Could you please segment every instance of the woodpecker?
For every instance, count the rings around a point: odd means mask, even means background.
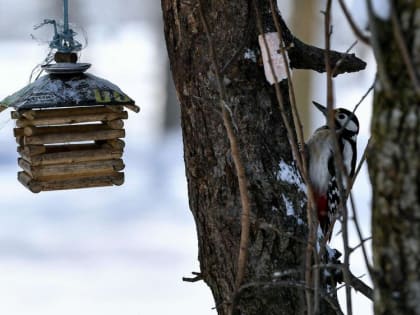
[[[316,130],[307,142],[308,166],[309,177],[312,185],[315,200],[317,208],[318,220],[325,238],[328,231],[332,229],[333,218],[339,206],[340,200],[340,196],[335,173],[334,144],[334,135],[327,124]],[[335,125],[335,132],[345,167],[347,171],[347,175],[351,177],[354,175],[357,156],[357,137],[359,130],[359,123],[357,117],[349,110],[343,108],[333,109],[333,114]],[[323,113],[325,117],[328,117],[328,109],[317,102],[312,103]],[[342,187],[346,187],[345,180]]]

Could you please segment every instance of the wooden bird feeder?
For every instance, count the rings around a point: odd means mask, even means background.
[[[128,114],[123,107],[128,107],[137,111],[138,108],[130,98],[115,86],[108,82],[88,74],[79,73],[73,74],[54,74],[50,73],[6,99],[9,106],[14,107],[16,111],[11,112],[12,118],[16,120],[16,127],[14,133],[18,147],[19,158],[18,163],[23,170],[17,174],[19,181],[32,192],[37,193],[41,191],[117,185],[124,184],[124,164],[122,157],[125,144],[121,139],[125,137],[125,133],[123,120],[128,119]]]
[[[123,140],[125,133],[123,120],[128,119],[128,113],[123,109],[128,108],[138,112],[139,108],[135,105],[133,100],[112,83],[84,72],[89,68],[90,64],[76,63],[77,56],[72,52],[58,50],[55,57],[56,63],[43,66],[47,74],[21,90],[5,99],[2,104],[15,109],[11,114],[16,123],[14,131],[19,153],[18,164],[22,170],[18,174],[18,180],[33,193],[44,191],[120,185],[124,182],[124,164],[122,157],[125,144]]]

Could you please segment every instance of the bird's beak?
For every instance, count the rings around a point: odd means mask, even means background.
[[[314,101],[312,102],[315,106],[315,107],[323,113],[325,117],[327,117],[328,111],[326,107]]]

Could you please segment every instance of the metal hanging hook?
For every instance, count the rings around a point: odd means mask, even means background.
[[[35,26],[34,29],[37,29],[47,24],[52,24],[54,28],[54,35],[49,45],[51,49],[56,49],[58,52],[66,54],[80,51],[83,45],[73,38],[78,34],[72,30],[69,25],[69,0],[63,0],[63,15],[64,23],[62,31],[58,29],[56,19],[46,19],[40,24]]]

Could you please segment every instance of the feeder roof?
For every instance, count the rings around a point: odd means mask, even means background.
[[[128,96],[122,92],[120,88],[108,81],[87,73],[79,73],[67,75],[50,74],[43,76],[12,95],[0,101],[0,105],[13,107],[18,110],[38,108],[71,107],[80,106],[103,105],[134,105],[134,101]]]

